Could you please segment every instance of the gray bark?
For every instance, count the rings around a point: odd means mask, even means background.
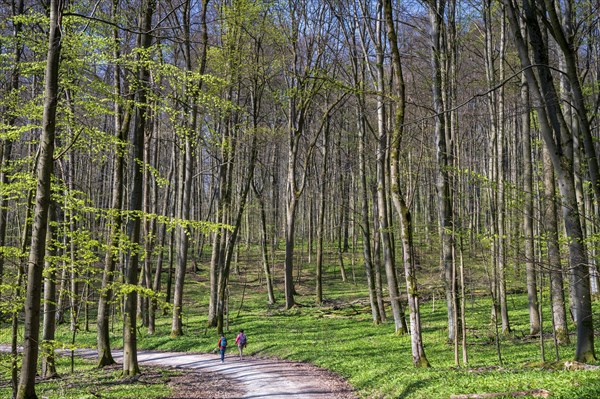
[[[269,260],[268,243],[267,217],[265,207],[265,202],[262,196],[262,190],[259,190],[255,182],[253,182],[253,190],[259,203],[261,230],[260,242],[262,259],[266,283],[268,303],[272,305],[275,303],[275,299],[273,287],[273,277]]]
[[[53,169],[54,142],[56,130],[56,114],[58,99],[58,76],[60,59],[62,31],[61,27],[64,2],[59,0],[50,0],[50,23],[44,87],[45,91],[43,111],[42,134],[40,140],[39,159],[37,169],[37,188],[35,200],[34,218],[28,266],[27,294],[25,304],[25,325],[23,347],[23,356],[21,372],[16,399],[30,399],[37,398],[35,391],[35,378],[37,370],[39,347],[42,274],[45,256],[48,213],[51,193],[51,177]]]
[[[44,280],[43,324],[42,343],[42,350],[41,359],[42,361],[41,374],[43,378],[54,378],[57,374],[54,352],[54,347],[56,320],[55,316],[56,312],[56,277],[57,275],[55,266],[48,261],[49,258],[56,255],[56,246],[51,242],[55,239],[56,229],[55,223],[57,219],[56,214],[55,204],[51,202],[49,211],[47,239],[45,268],[47,269],[47,275]]]
[[[317,242],[316,265],[316,277],[315,300],[317,304],[321,304],[323,300],[322,283],[323,253],[323,245],[325,210],[325,199],[327,188],[327,180],[329,149],[329,122],[327,120],[323,137],[322,163],[320,177],[319,200],[319,206],[317,226]]]
[[[386,121],[384,90],[385,86],[383,64],[383,46],[377,46],[377,67],[376,71],[378,92],[377,99],[378,142],[376,159],[377,169],[376,175],[377,185],[378,224],[384,265],[387,281],[388,291],[396,333],[403,334],[408,332],[398,286],[394,255],[392,247],[393,243],[390,231],[390,210],[388,204],[388,185],[389,171],[388,146],[389,142]],[[377,35],[380,39],[380,43],[383,43],[384,27],[384,15],[383,10],[385,2],[381,2],[379,14],[381,19],[377,26]]]
[[[97,333],[98,367],[103,367],[115,363],[111,353],[109,330],[109,318],[111,311],[110,302],[113,295],[111,287],[114,279],[113,275],[118,258],[117,249],[119,245],[119,237],[123,222],[121,212],[123,204],[124,153],[124,149],[117,145],[115,150],[113,172],[113,183],[111,199],[111,207],[114,212],[110,226],[109,245],[105,257],[101,288],[99,294],[97,325]],[[124,111],[118,99],[114,105],[115,115],[114,119],[115,133],[117,137],[118,143],[126,143],[131,116],[131,106]],[[119,67],[115,65],[114,78],[114,95],[117,97],[121,95],[121,72]],[[113,0],[113,17],[117,12],[117,0]],[[118,42],[118,32],[115,28],[113,32],[113,39]],[[121,56],[119,50],[115,49],[115,60]]]
[[[364,99],[361,95],[358,99],[359,103],[358,120],[359,141],[358,145],[359,167],[361,214],[361,227],[363,239],[363,257],[365,264],[365,269],[369,294],[373,323],[377,324],[381,323],[385,316],[382,317],[376,286],[376,277],[373,252],[371,242],[371,234],[369,214],[369,188],[367,184],[365,155],[366,151],[365,147],[366,133],[366,123],[364,113]]]
[[[404,117],[406,102],[404,80],[397,36],[393,18],[391,0],[384,0],[384,15],[386,20],[388,37],[392,55],[392,61],[394,68],[394,81],[396,90],[395,113],[395,121],[394,132],[392,136],[391,163],[391,186],[392,199],[400,218],[400,223],[404,270],[410,318],[411,347],[414,367],[426,367],[430,366],[425,354],[422,338],[418,288],[415,264],[415,255],[414,251],[412,217],[401,186],[399,161],[403,132]]]
[[[552,316],[554,333],[557,343],[564,344],[569,342],[568,328],[565,301],[563,277],[563,269],[561,261],[558,227],[557,202],[557,196],[554,172],[548,151],[544,146],[542,155],[543,167],[544,191],[543,225],[542,226],[543,232],[547,239],[547,259],[550,278],[550,285]]]
[[[566,124],[558,103],[558,97],[551,72],[548,67],[549,63],[547,46],[543,39],[535,10],[529,0],[523,0],[529,42],[531,43],[535,66],[534,68],[528,54],[524,37],[520,34],[518,17],[515,5],[512,0],[503,0],[508,12],[520,59],[532,94],[543,105],[536,109],[540,124],[540,130],[554,167],[563,201],[562,208],[566,232],[569,239],[569,276],[576,293],[575,309],[577,329],[577,343],[575,359],[582,362],[595,360],[593,320],[592,316],[589,271],[585,239],[579,217],[574,182],[572,135]]]
[[[521,91],[521,102],[526,108],[521,117],[522,127],[522,142],[523,176],[524,209],[523,216],[524,250],[527,283],[528,305],[530,324],[530,334],[535,335],[540,333],[540,315],[538,311],[539,305],[538,301],[537,276],[535,266],[534,251],[533,210],[533,159],[531,147],[531,141],[529,103],[529,92],[525,77],[523,76]]]
[[[430,0],[429,5],[429,13],[431,26],[432,52],[431,56],[432,74],[433,108],[435,112],[435,134],[437,145],[437,188],[439,224],[439,229],[441,240],[441,264],[444,271],[448,320],[448,341],[454,342],[458,333],[457,301],[458,297],[456,290],[456,276],[453,259],[454,234],[452,200],[449,171],[452,160],[452,152],[447,139],[445,129],[447,123],[446,119],[443,92],[443,70],[447,56],[443,42],[442,33],[445,9],[445,0]]]
[[[142,63],[138,68],[137,80],[140,87],[137,93],[132,143],[133,161],[132,190],[130,194],[129,211],[133,213],[128,223],[128,234],[130,243],[139,247],[141,243],[141,232],[142,216],[138,213],[142,212],[143,200],[143,180],[145,160],[144,158],[145,138],[148,116],[147,95],[150,76],[147,66]],[[123,316],[123,374],[127,376],[136,375],[140,373],[137,357],[137,306],[138,297],[136,289],[125,294],[125,300]],[[145,0],[142,5],[140,23],[140,32],[138,46],[142,49],[148,49],[152,43],[152,37],[151,32],[153,15],[156,5],[155,0]],[[138,271],[140,256],[140,248],[129,250],[125,282],[131,286],[136,286],[138,282]]]

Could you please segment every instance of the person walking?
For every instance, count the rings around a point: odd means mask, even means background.
[[[226,348],[227,346],[227,340],[223,333],[221,335],[218,342],[218,347],[221,358],[221,362],[224,362]]]
[[[246,346],[247,342],[247,338],[245,334],[243,329],[240,329],[240,331],[236,338],[236,343],[238,347],[239,350],[240,360],[242,360],[243,354],[243,350]]]

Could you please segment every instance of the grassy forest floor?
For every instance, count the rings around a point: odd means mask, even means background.
[[[312,273],[305,264],[297,281],[297,308],[283,310],[282,281],[277,279],[278,303],[268,306],[259,265],[252,262],[237,265],[232,272],[229,297],[228,338],[232,340],[241,327],[248,335],[248,356],[273,357],[315,364],[332,371],[348,380],[356,390],[357,396],[368,398],[447,398],[454,394],[511,392],[541,389],[549,391],[552,398],[600,398],[600,370],[565,370],[564,361],[574,358],[574,344],[559,347],[557,360],[552,335],[547,293],[544,297],[544,338],[545,362],[541,358],[539,337],[528,337],[527,295],[517,292],[511,293],[508,299],[512,333],[500,339],[501,364],[495,343],[495,328],[490,322],[490,299],[475,289],[470,290],[466,304],[466,317],[469,361],[467,366],[455,367],[453,345],[447,343],[445,303],[433,294],[436,283],[442,277],[421,272],[423,288],[422,319],[425,351],[432,368],[416,370],[412,365],[410,337],[395,335],[392,321],[377,326],[372,323],[362,269],[356,266],[353,274],[348,261],[349,282],[341,282],[339,267],[330,266],[325,274],[324,305],[314,305]],[[51,398],[168,398],[173,387],[168,384],[179,372],[148,368],[139,380],[120,380],[118,368],[101,371],[79,359],[74,360],[75,374],[70,376],[70,358],[61,358],[59,364],[62,379],[39,384],[40,396]],[[176,339],[170,338],[170,314],[157,321],[156,333],[150,337],[142,326],[138,330],[138,348],[143,349],[189,352],[212,352],[215,346],[217,333],[205,326],[208,300],[207,265],[203,264],[201,273],[188,275],[185,293],[184,335]],[[76,346],[95,347],[95,320],[91,316],[87,332],[84,320],[75,338]],[[8,384],[9,367],[8,356],[0,360],[0,397],[5,397],[10,391]],[[92,390],[90,382],[95,378],[104,381],[111,394],[100,396]],[[10,325],[4,320],[0,326],[0,343],[10,343]],[[112,333],[114,348],[122,346],[118,314]],[[62,343],[71,342],[72,334],[64,324],[59,331],[57,340]],[[595,324],[600,325],[600,302],[594,304]],[[596,334],[596,353],[600,355],[600,336]],[[275,276],[282,276],[280,264]]]

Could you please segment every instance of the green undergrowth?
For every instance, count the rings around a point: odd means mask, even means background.
[[[257,277],[257,269],[248,270],[242,269],[239,275],[234,272],[231,279],[227,336],[232,342],[238,330],[243,327],[248,336],[247,354],[259,357],[276,357],[293,361],[309,362],[333,371],[351,383],[360,398],[448,398],[454,394],[514,392],[541,389],[549,391],[552,398],[600,398],[600,372],[596,370],[566,371],[562,365],[565,360],[572,360],[575,351],[574,344],[559,346],[557,362],[551,331],[548,298],[544,298],[545,362],[541,359],[539,337],[528,337],[527,297],[521,293],[510,293],[508,301],[512,332],[499,338],[501,361],[498,357],[494,327],[490,322],[491,301],[485,295],[475,292],[469,295],[466,305],[466,318],[469,362],[455,367],[453,347],[447,340],[445,303],[439,299],[424,301],[421,306],[423,334],[426,355],[432,367],[423,369],[413,367],[409,335],[396,335],[391,320],[376,326],[372,323],[368,297],[360,271],[356,270],[356,281],[341,282],[338,269],[327,270],[324,291],[325,302],[319,306],[314,303],[313,286],[310,273],[303,274],[301,283],[297,285],[297,306],[288,310],[283,309],[283,298],[278,296],[276,305],[267,304],[265,291]],[[206,328],[208,286],[206,280],[191,274],[187,280],[183,336],[171,338],[171,314],[159,318],[155,335],[149,335],[144,327],[138,327],[138,348],[161,351],[212,352],[217,342],[216,330]],[[79,346],[95,347],[96,336],[91,322],[91,331],[78,333],[76,341]],[[122,346],[120,327],[117,323],[112,330],[113,348]],[[70,342],[70,334],[66,326],[60,328],[58,341]],[[8,342],[8,327],[3,325],[1,341]],[[595,323],[600,320],[599,303],[594,303]],[[160,397],[157,389],[153,387],[155,396],[136,395],[149,398]],[[128,398],[127,394],[114,394],[111,398]],[[278,293],[283,289],[281,281],[276,281]],[[596,338],[596,353],[600,355],[600,346]]]
[[[139,399],[161,399],[169,396],[172,389],[166,385],[170,377],[179,374],[175,371],[157,368],[141,367],[142,375],[123,379],[120,366],[113,366],[103,369],[98,369],[89,361],[77,358],[74,359],[73,372],[71,372],[71,357],[59,356],[56,363],[58,375],[56,378],[40,380],[36,383],[36,392],[39,398],[54,399],[96,399],[100,398]],[[10,379],[9,370],[3,367],[0,373],[0,398],[12,398],[12,389],[9,383]],[[0,362],[3,366],[10,364],[9,355],[3,353]]]

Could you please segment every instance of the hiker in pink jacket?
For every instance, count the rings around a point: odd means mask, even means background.
[[[243,350],[246,346],[247,342],[247,338],[245,334],[243,329],[242,328],[237,336],[235,341],[237,345],[239,350],[240,360],[242,360],[243,352]]]

